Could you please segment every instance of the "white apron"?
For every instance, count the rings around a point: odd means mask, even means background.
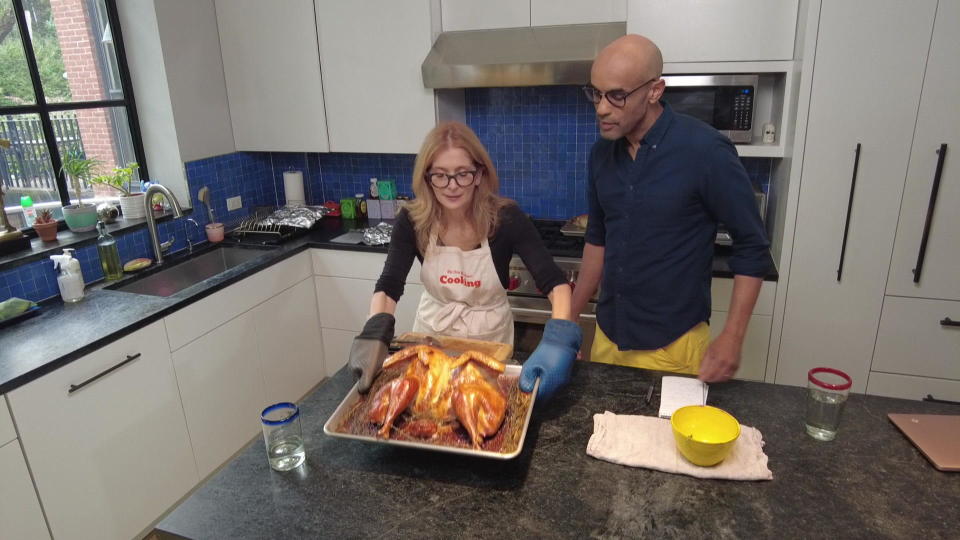
[[[425,290],[421,297],[413,330],[420,333],[461,337],[513,344],[514,323],[506,293],[495,268],[487,239],[482,240],[480,248],[466,252],[455,246],[437,246],[437,233],[432,233],[424,258],[420,274]]]

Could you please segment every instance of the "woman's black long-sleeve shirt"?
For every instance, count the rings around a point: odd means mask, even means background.
[[[513,255],[517,254],[531,273],[539,289],[547,294],[556,286],[567,283],[565,276],[556,264],[544,245],[533,223],[515,204],[508,204],[501,208],[498,218],[498,226],[489,242],[493,262],[502,285],[506,290],[509,280],[509,264]],[[423,254],[417,249],[415,229],[407,211],[403,209],[398,215],[394,226],[385,265],[374,291],[381,292],[398,302],[404,291],[404,285],[415,256],[423,263]]]

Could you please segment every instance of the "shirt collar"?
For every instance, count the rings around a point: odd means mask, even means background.
[[[641,146],[648,145],[655,147],[660,144],[673,121],[675,114],[668,102],[661,100],[659,102],[663,108],[662,113],[641,140]],[[628,139],[624,136],[619,139],[615,144],[616,151],[621,151],[628,155],[627,151],[629,144]]]
[[[660,103],[663,108],[662,113],[641,140],[641,144],[647,144],[655,147],[660,144],[673,120],[674,114],[671,107],[667,102],[660,100]]]

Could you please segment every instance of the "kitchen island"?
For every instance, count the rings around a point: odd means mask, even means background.
[[[160,530],[192,538],[449,537],[657,537],[716,538],[824,537],[867,538],[891,537],[956,538],[960,521],[960,474],[938,472],[886,418],[888,412],[959,414],[960,406],[851,394],[837,439],[827,443],[812,440],[803,429],[805,388],[736,381],[711,387],[708,403],[725,409],[763,433],[773,481],[745,482],[704,480],[617,465],[589,457],[585,451],[596,413],[655,415],[659,405],[660,373],[602,364],[577,363],[572,382],[553,402],[537,406],[523,450],[516,460],[504,462],[415,450],[328,437],[322,426],[352,386],[352,376],[343,368],[304,399],[301,405],[307,460],[301,468],[284,474],[270,471],[261,439],[251,443],[157,525]],[[648,386],[655,385],[654,399],[645,403]]]

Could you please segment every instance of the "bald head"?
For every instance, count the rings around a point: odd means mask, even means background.
[[[658,47],[650,40],[643,36],[635,34],[629,34],[615,40],[605,47],[597,56],[593,65],[593,71],[602,70],[603,72],[643,80],[661,77],[663,65],[662,55]]]
[[[610,141],[626,137],[634,151],[642,137],[658,118],[663,109],[659,101],[664,91],[665,83],[661,78],[663,62],[660,50],[650,39],[639,35],[631,34],[617,39],[604,48],[597,56],[592,67],[590,97],[594,102],[599,124],[601,136]]]

